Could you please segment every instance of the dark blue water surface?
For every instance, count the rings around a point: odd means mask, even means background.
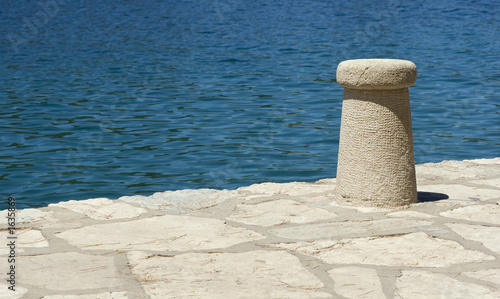
[[[416,163],[500,157],[499,1],[326,1],[160,0],[96,1],[70,0],[1,1],[0,8],[0,123],[1,197],[16,196],[19,207],[38,207],[64,200],[122,196],[188,188],[234,188],[260,182],[314,181],[326,177],[335,177],[343,89],[335,81],[336,66],[343,60],[359,58],[397,58],[411,60],[418,66],[417,84],[410,88]]]

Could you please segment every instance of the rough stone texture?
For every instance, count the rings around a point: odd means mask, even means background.
[[[266,183],[256,184],[246,187],[241,187],[236,190],[240,191],[240,192],[244,191],[254,193],[270,195],[276,195],[278,194],[292,196],[310,196],[313,194],[322,193],[326,193],[327,196],[332,194],[334,189],[335,181],[321,180],[315,183],[291,182],[293,183]]]
[[[373,207],[352,207],[330,203],[336,184],[336,179],[322,179],[315,183],[256,184],[233,191],[209,189],[170,191],[147,196],[124,197],[120,200],[96,199],[78,202],[66,202],[39,209],[16,210],[16,270],[16,292],[7,291],[6,274],[10,265],[7,258],[7,221],[0,223],[0,290],[0,298],[56,299],[111,298],[278,298],[500,298],[500,224],[498,219],[500,166],[500,158],[486,160],[456,161],[419,165],[419,189],[421,202],[409,205],[405,210]],[[0,215],[6,216],[6,211],[0,211]]]
[[[32,223],[40,222],[46,220],[52,216],[53,212],[51,211],[44,211],[37,209],[24,209],[22,210],[17,210],[15,216],[17,225],[25,223],[29,223],[34,224]],[[0,211],[0,219],[6,219],[9,212],[8,210]],[[0,224],[0,228],[7,228],[7,222],[2,221]]]
[[[417,194],[409,93],[407,87],[414,84],[416,79],[416,67],[412,62],[403,60],[383,59],[360,59],[344,61],[338,65],[336,82],[345,87],[343,98],[337,172],[337,186],[335,192],[335,199],[338,203],[357,206],[384,207],[398,207],[417,202]]]
[[[20,253],[20,252],[24,252],[24,248],[31,247],[48,247],[49,245],[46,239],[39,230],[27,229],[19,229],[15,231],[15,235],[18,239],[15,239],[16,245],[16,251]],[[8,231],[0,231],[0,240],[6,240],[0,244],[0,255],[9,255],[10,249],[7,245],[8,245],[9,241],[14,241],[14,239],[7,239],[8,236],[11,236]]]
[[[428,163],[416,166],[416,172],[421,182],[444,180],[445,181],[455,181],[465,179],[485,179],[500,176],[500,168],[497,163],[498,159],[487,160],[491,163],[484,163],[480,160],[466,161],[443,161],[439,163]]]
[[[244,228],[226,225],[222,220],[198,217],[170,215],[154,217],[125,222],[95,225],[65,231],[55,235],[80,248],[95,250],[166,250],[179,251],[223,248],[244,242],[252,241],[264,238],[264,236]]]
[[[480,225],[458,224],[445,224],[449,227],[464,238],[482,243],[484,246],[497,253],[500,254],[500,227],[493,227]]]
[[[481,222],[486,222],[500,225],[500,204],[487,204],[485,205],[476,205],[458,208],[450,211],[441,212],[440,215],[451,218],[467,220]]]
[[[17,286],[15,287],[15,291],[12,291],[8,289],[9,284],[6,284],[0,283],[0,291],[1,289],[0,295],[0,299],[14,299],[25,298],[24,295],[28,290],[25,288]],[[7,268],[3,268],[1,269],[5,269]]]
[[[491,282],[499,286],[500,288],[500,268],[495,268],[497,269],[487,269],[462,273],[462,275],[485,281]]]
[[[145,252],[129,252],[128,257],[134,274],[142,284],[147,294],[153,298],[184,298],[188,297],[207,298],[331,298],[329,294],[317,291],[323,286],[322,282],[311,273],[303,268],[298,258],[285,252],[276,252],[259,250],[242,253],[191,253],[179,255],[172,257],[151,255]]]
[[[343,61],[338,65],[336,79],[337,83],[346,88],[366,90],[388,90],[405,88],[415,84],[417,77],[417,70],[415,64],[407,60],[391,59],[356,59],[352,60]]]
[[[435,202],[435,206],[440,207],[446,210],[450,210],[455,209],[462,207],[465,207],[475,205],[479,205],[483,203],[477,198],[471,198],[463,199],[465,198],[460,198],[458,199],[449,199]]]
[[[184,214],[196,210],[208,208],[216,205],[230,198],[239,196],[237,191],[206,189],[192,190],[194,189],[185,189],[187,190],[168,191],[155,193],[151,197],[139,196],[125,196],[118,199],[123,201],[140,205],[142,207],[146,207],[150,209],[167,210],[172,213],[177,213]]]
[[[340,207],[354,211],[354,210],[362,213],[366,213],[370,214],[373,213],[380,212],[384,213],[389,212],[396,210],[404,209],[407,207],[395,207],[387,208],[379,207],[359,206],[351,206],[343,204],[340,204],[334,201],[329,203],[331,206]]]
[[[381,283],[376,270],[368,268],[354,267],[340,267],[328,271],[329,275],[335,282],[335,291],[339,294],[347,298],[358,299],[363,299],[374,298],[372,299],[386,298],[383,292]]]
[[[470,283],[459,281],[444,275],[430,272],[415,270],[403,270],[401,275],[397,280],[396,284],[397,288],[395,292],[395,298],[481,298],[488,298],[492,299],[496,298],[500,298],[500,292],[494,291],[482,286]]]
[[[433,218],[434,216],[428,214],[420,213],[422,212],[410,211],[399,211],[395,212],[392,212],[387,214],[387,216],[391,217],[410,218]]]
[[[64,253],[56,253],[44,255],[28,256],[24,256],[19,259],[18,266],[25,275],[18,275],[18,283],[45,288],[49,290],[70,290],[89,289],[110,288],[119,286],[127,282],[118,278],[119,272],[117,268],[114,264],[113,257],[96,255],[85,254],[74,252],[66,252]]]
[[[476,180],[470,181],[470,183],[478,185],[483,185],[497,187],[499,190],[500,192],[500,179],[491,179],[487,180]]]
[[[129,218],[135,218],[142,214],[148,212],[144,209],[135,207],[125,203],[115,202],[106,198],[95,198],[82,201],[75,201],[73,200],[51,205],[48,206],[55,206],[68,209],[92,218],[99,220],[105,220]]]
[[[383,238],[367,238],[332,240],[325,240],[306,242],[271,244],[270,247],[286,249],[317,257],[330,264],[366,264],[392,266],[433,267],[445,267],[459,263],[486,261],[490,261],[496,259],[492,256],[476,251],[463,249],[463,246],[456,242],[438,238],[433,238],[423,232],[419,232],[400,236],[391,236]]]
[[[236,212],[226,219],[254,225],[270,226],[288,223],[304,223],[321,220],[335,218],[337,215],[324,209],[316,208],[312,208],[304,204],[291,200],[284,199],[255,204],[240,204],[236,206]]]
[[[277,236],[285,238],[296,239],[313,240],[334,237],[353,237],[371,235],[386,235],[406,232],[413,227],[420,227],[432,224],[428,221],[412,219],[379,219],[381,220],[362,221],[336,222],[313,224],[309,224],[297,226],[278,227],[270,229],[271,232]]]
[[[452,161],[455,162],[458,164],[462,162],[470,162],[478,164],[483,164],[492,166],[499,165],[500,165],[500,157],[496,157],[498,158],[484,159],[465,160],[461,161]],[[439,164],[438,162],[437,164]]]
[[[104,293],[93,294],[85,295],[51,295],[42,297],[41,299],[126,299],[128,298],[126,292],[106,292]]]

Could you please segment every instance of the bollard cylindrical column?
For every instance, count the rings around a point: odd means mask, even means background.
[[[349,205],[377,207],[401,207],[417,201],[417,195],[410,104],[408,87],[416,83],[416,65],[409,61],[394,59],[355,59],[341,62],[337,69],[337,82],[344,87],[337,172],[337,185],[334,194],[336,202]]]

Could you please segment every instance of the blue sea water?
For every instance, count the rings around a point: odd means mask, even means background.
[[[45,206],[49,203],[98,197],[117,198],[121,196],[190,188],[234,188],[260,182],[312,181],[335,176],[343,89],[335,81],[336,66],[343,60],[359,58],[397,58],[412,60],[418,67],[418,82],[410,89],[416,163],[500,157],[499,1],[410,1],[196,0],[162,1],[158,0],[98,1],[68,0],[19,0],[0,2],[0,133],[1,197],[15,196],[20,208]]]

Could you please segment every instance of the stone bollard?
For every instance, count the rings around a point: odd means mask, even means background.
[[[417,201],[417,195],[410,104],[408,87],[416,82],[416,67],[411,61],[392,59],[355,59],[341,62],[337,69],[337,82],[344,87],[339,147],[336,189],[334,193],[335,199],[338,203],[359,206],[382,207],[401,207]]]

